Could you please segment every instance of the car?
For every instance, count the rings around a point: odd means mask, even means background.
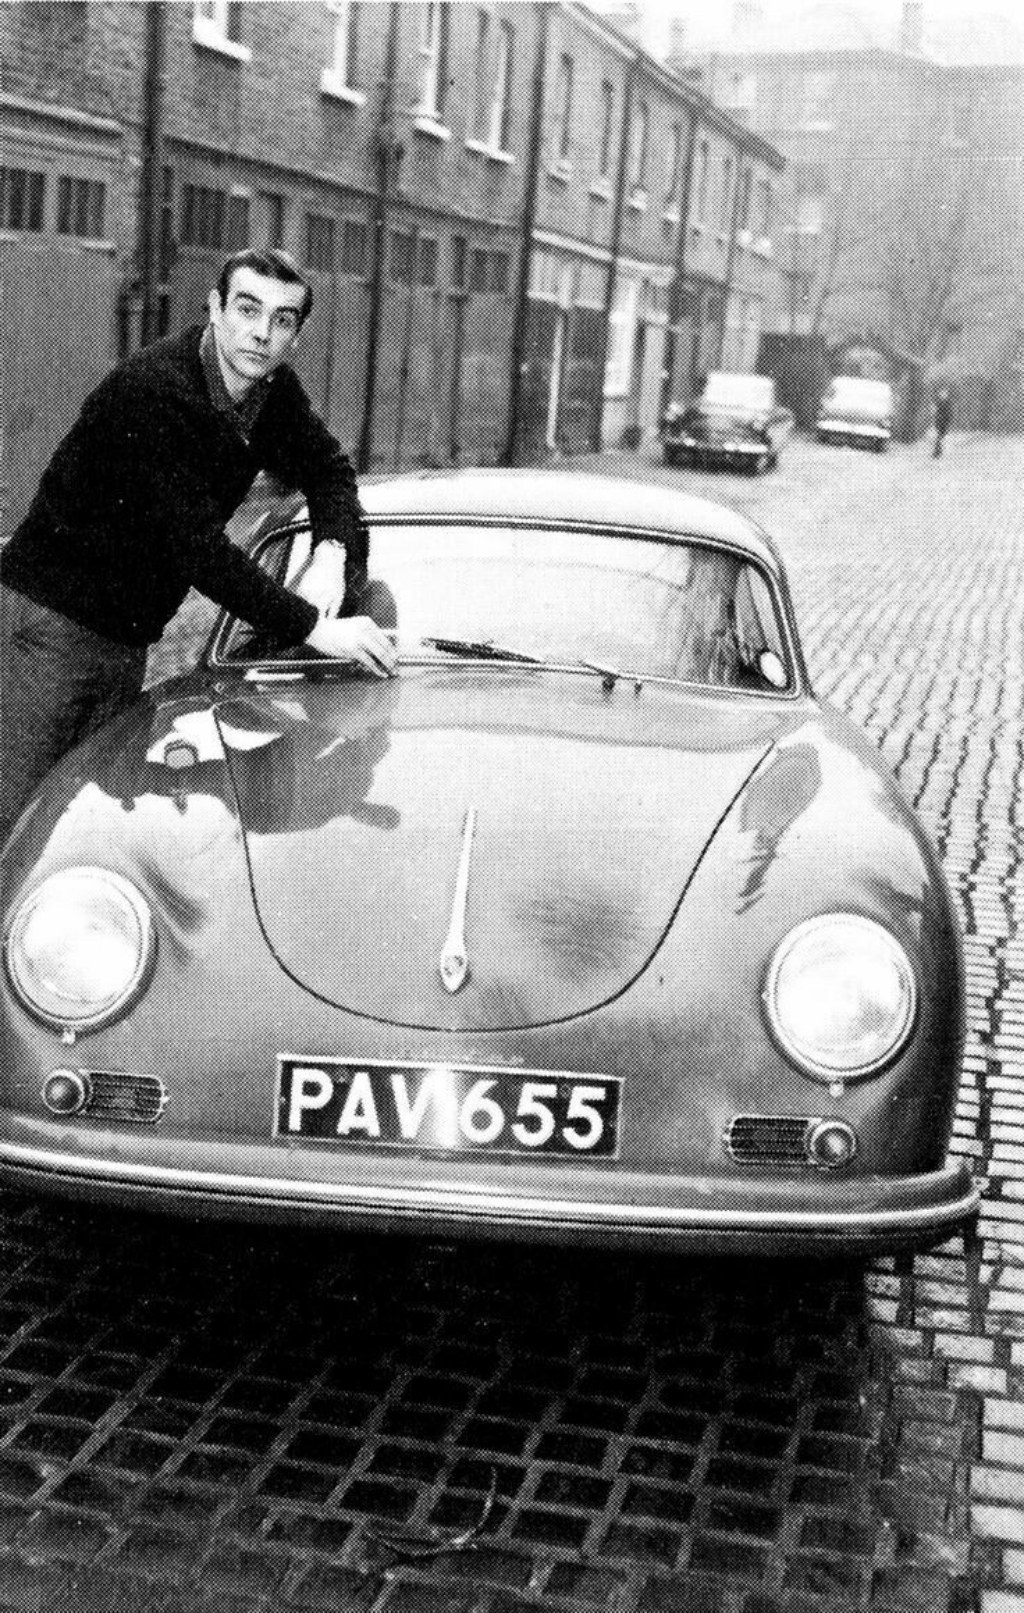
[[[3,1005],[0,1023],[0,1166],[7,1186],[122,1206],[448,1238],[477,1236],[672,1251],[853,1254],[936,1243],[970,1221],[979,1193],[965,1162],[947,1157],[964,1040],[963,960],[956,916],[935,850],[869,741],[811,691],[782,562],[773,541],[749,519],[713,502],[610,476],[547,469],[409,473],[364,484],[374,571],[369,608],[398,645],[398,674],[379,680],[221,617],[195,669],[161,684],[61,761],[26,807],[3,852]],[[263,523],[254,554],[286,583],[310,557],[303,511],[285,526]]]
[[[894,407],[893,390],[888,382],[853,376],[837,376],[829,383],[819,408],[816,429],[818,440],[823,443],[842,444],[868,448],[880,453],[886,450],[891,439]]]
[[[718,371],[709,373],[699,400],[689,405],[670,403],[662,420],[663,457],[666,464],[740,469],[756,473],[776,467],[783,447],[794,430],[794,414],[776,401],[774,379],[763,375]]]

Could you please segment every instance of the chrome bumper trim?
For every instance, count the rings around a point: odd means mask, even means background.
[[[0,1166],[118,1189],[140,1188],[226,1199],[254,1199],[268,1204],[303,1205],[366,1214],[436,1215],[507,1222],[524,1221],[672,1231],[761,1230],[765,1231],[894,1233],[960,1222],[977,1210],[982,1187],[972,1179],[967,1190],[948,1202],[877,1210],[748,1209],[699,1206],[638,1205],[634,1202],[586,1202],[434,1184],[408,1188],[185,1170],[159,1165],[97,1159],[0,1142]],[[955,1182],[956,1168],[931,1173],[913,1181]]]

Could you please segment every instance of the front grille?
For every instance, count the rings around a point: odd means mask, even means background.
[[[81,1112],[92,1118],[112,1120],[121,1123],[154,1124],[160,1119],[168,1101],[167,1089],[159,1078],[148,1075],[137,1075],[124,1072],[89,1071],[90,1095]]]
[[[813,1163],[808,1150],[808,1141],[818,1122],[818,1118],[777,1116],[739,1115],[732,1118],[725,1129],[724,1140],[727,1153],[736,1163],[752,1165],[805,1165]]]

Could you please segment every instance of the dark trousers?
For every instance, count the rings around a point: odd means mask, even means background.
[[[146,666],[146,648],[112,642],[16,592],[0,585],[0,846],[5,840],[28,798],[52,766],[78,742],[134,701],[142,689]]]

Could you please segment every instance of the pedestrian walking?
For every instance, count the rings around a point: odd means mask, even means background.
[[[66,751],[138,696],[143,684],[148,646],[157,641],[192,587],[283,644],[305,643],[324,656],[351,661],[379,677],[393,672],[394,646],[365,611],[369,538],[351,463],[312,408],[290,361],[313,300],[310,284],[287,253],[247,249],[228,258],[209,297],[209,322],[147,347],[115,368],[88,398],[43,475],[34,501],[0,557],[0,844],[35,786]],[[294,588],[282,587],[227,537],[224,527],[261,469],[305,494],[317,553]],[[317,564],[332,554],[341,564]]]
[[[952,395],[948,385],[942,383],[936,390],[934,406],[934,436],[933,457],[938,458],[942,456],[945,437],[950,427],[952,418]]]

